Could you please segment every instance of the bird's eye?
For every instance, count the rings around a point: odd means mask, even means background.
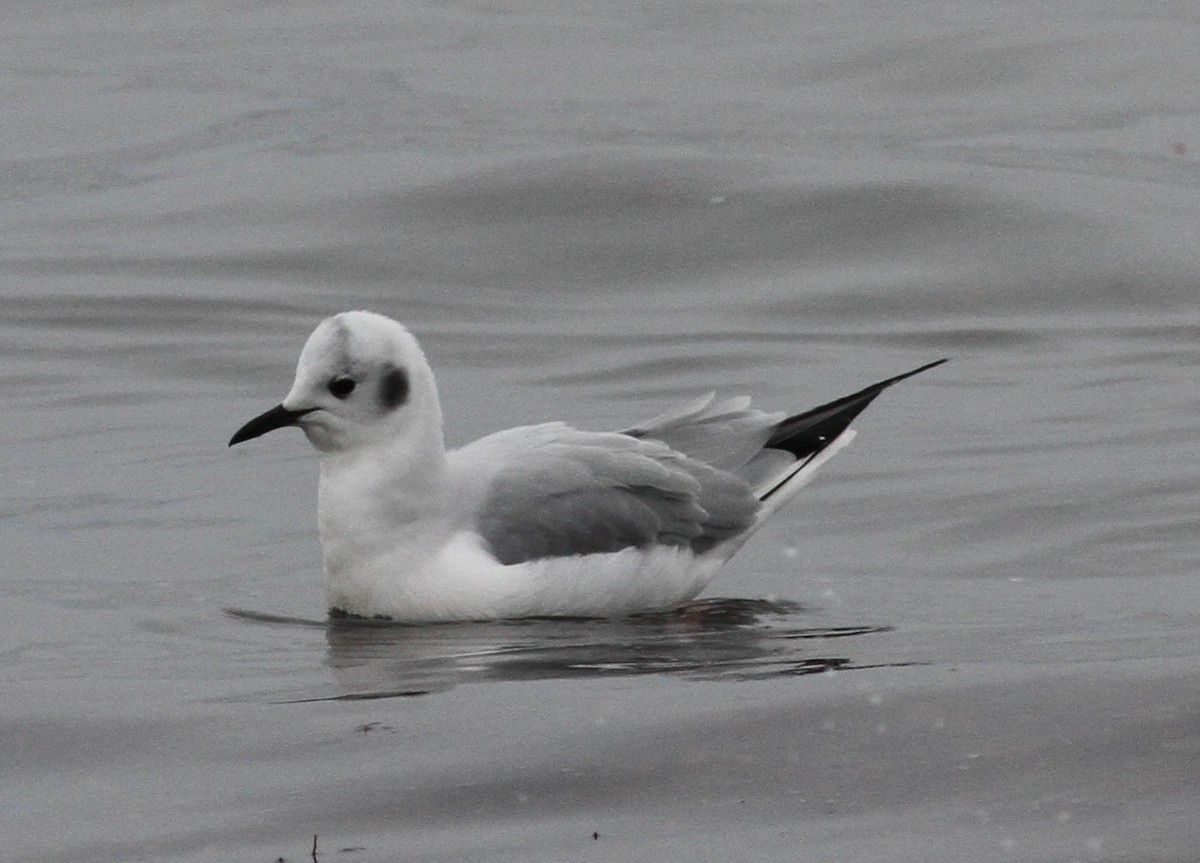
[[[332,379],[328,385],[329,392],[336,398],[340,400],[344,400],[352,393],[356,386],[356,381],[349,377],[340,377]]]

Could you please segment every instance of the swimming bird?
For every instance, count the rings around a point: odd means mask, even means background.
[[[446,450],[439,397],[432,370],[415,337],[402,324],[377,313],[350,310],[321,321],[303,346],[292,387],[281,403],[245,424],[231,437],[230,447],[282,427],[298,426],[320,454],[318,520],[330,613],[391,619],[409,623],[551,616],[613,617],[677,607],[694,598],[760,525],[812,478],[815,471],[854,438],[848,424],[886,387],[945,362],[941,359],[797,415],[751,409],[748,396],[719,401],[711,394],[622,431],[590,432],[557,421],[496,432],[458,449]]]

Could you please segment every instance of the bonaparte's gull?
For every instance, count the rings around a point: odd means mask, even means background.
[[[248,422],[230,439],[231,446],[284,426],[299,426],[320,454],[319,525],[330,610],[337,613],[419,622],[551,616],[611,617],[676,607],[695,597],[747,538],[855,436],[847,425],[882,391],[894,383],[945,362],[941,359],[795,416],[751,409],[748,396],[716,402],[713,394],[622,431],[587,433],[557,421],[501,431],[456,450],[445,450],[439,398],[432,371],[415,338],[397,321],[372,312],[350,311],[322,320],[303,347],[292,388],[281,404]]]

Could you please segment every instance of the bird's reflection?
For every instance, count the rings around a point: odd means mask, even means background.
[[[792,603],[737,599],[706,599],[674,611],[617,620],[541,619],[504,622],[412,626],[353,618],[331,618],[324,623],[328,646],[328,664],[334,672],[337,692],[288,701],[353,700],[427,695],[467,683],[664,674],[704,680],[748,681],[866,667],[850,658],[850,639],[890,631],[887,626],[798,627],[804,608]],[[288,621],[237,611],[239,617],[277,623]]]

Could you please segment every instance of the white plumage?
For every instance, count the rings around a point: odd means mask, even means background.
[[[281,404],[247,423],[230,441],[232,445],[286,425],[298,425],[321,454],[318,518],[331,611],[414,622],[546,616],[616,616],[675,607],[695,597],[760,524],[808,482],[818,468],[854,437],[847,424],[884,388],[937,362],[793,417],[754,410],[746,397],[717,402],[712,395],[621,432],[585,432],[557,422],[500,431],[454,451],[444,449],[440,403],[432,371],[415,338],[399,322],[358,310],[329,317],[316,328],[301,353],[293,386]]]

